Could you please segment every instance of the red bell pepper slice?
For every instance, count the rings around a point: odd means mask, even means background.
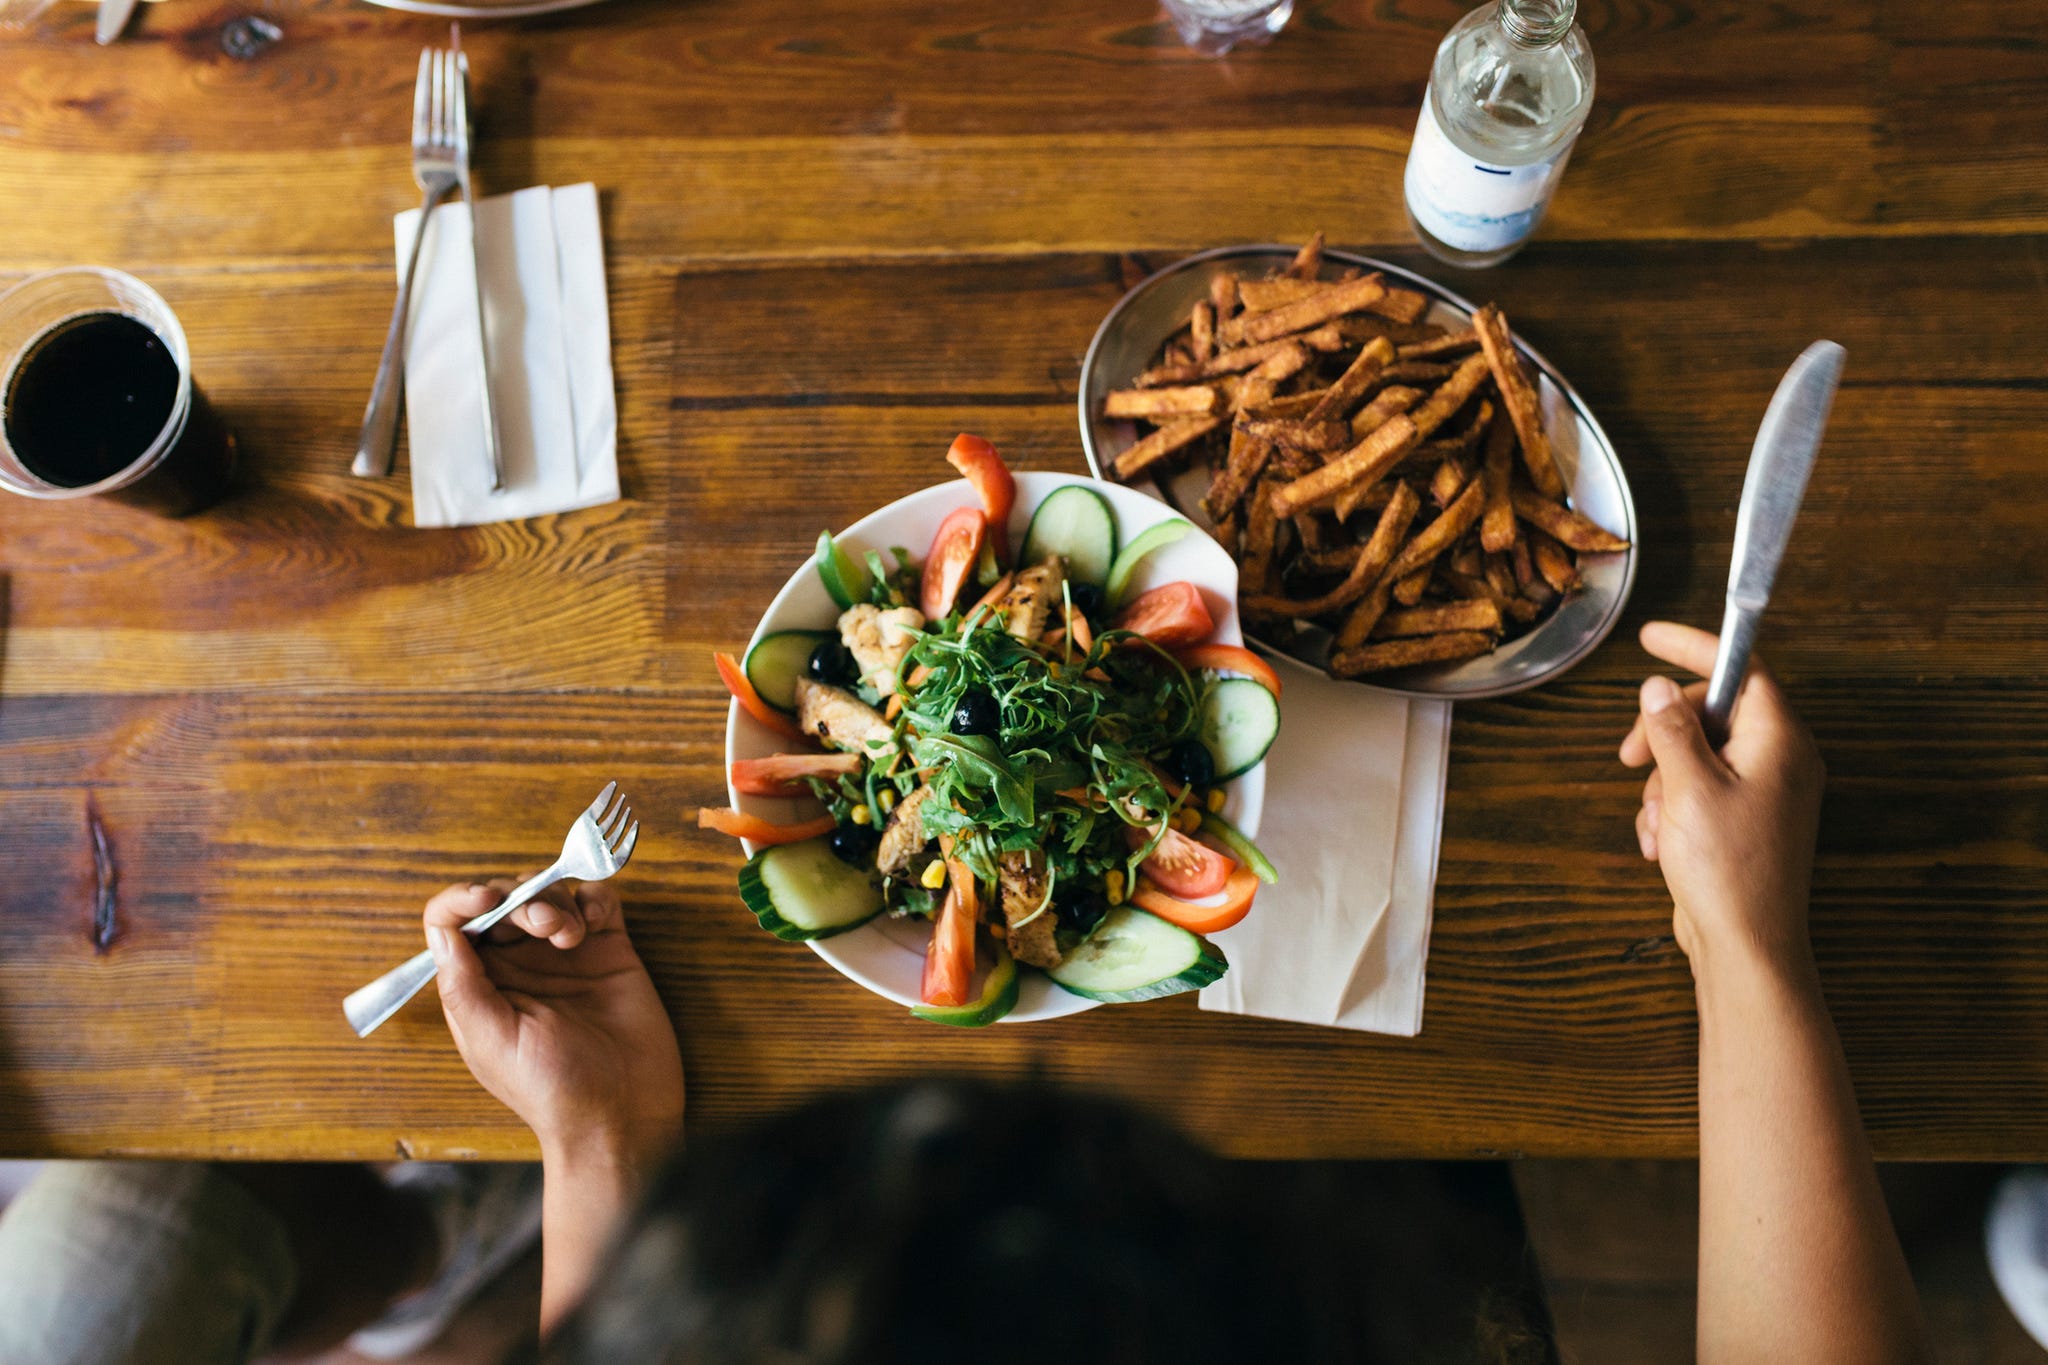
[[[738,660],[729,652],[716,652],[713,657],[720,678],[730,693],[753,718],[777,733],[791,739],[802,740],[808,738],[792,718],[777,710],[763,700],[746,676]]]
[[[1277,697],[1281,694],[1281,681],[1272,666],[1259,655],[1243,647],[1220,643],[1210,643],[1179,651],[1176,656],[1183,666],[1191,671],[1204,670],[1245,675],[1262,684]]]
[[[848,753],[814,753],[810,754],[780,754],[763,758],[734,760],[730,765],[730,784],[740,793],[768,796],[800,797],[811,794],[803,778],[829,779],[858,773],[863,760],[860,755]]]
[[[947,454],[947,461],[968,480],[982,500],[990,540],[999,564],[1007,564],[1009,558],[1008,527],[1016,496],[1016,481],[994,446],[979,436],[963,433],[955,438]]]
[[[698,815],[699,828],[710,829],[764,846],[798,842],[828,834],[836,827],[836,820],[829,814],[793,825],[778,825],[731,808],[700,808]]]

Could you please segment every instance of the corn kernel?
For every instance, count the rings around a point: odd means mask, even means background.
[[[920,878],[921,885],[926,888],[935,890],[944,885],[946,878],[946,867],[942,860],[935,859],[924,868]]]
[[[1123,904],[1125,898],[1125,874],[1119,870],[1109,870],[1104,877],[1106,898],[1112,906]]]
[[[883,788],[877,795],[876,804],[882,814],[887,814],[892,811],[896,803],[897,798],[895,790],[891,788]]]
[[[1199,810],[1191,806],[1182,808],[1174,817],[1174,827],[1184,833],[1190,833],[1200,827],[1201,815]]]
[[[849,816],[853,824],[861,826],[867,826],[873,824],[873,812],[866,804],[860,804],[852,807]]]
[[[1226,794],[1219,788],[1211,788],[1206,795],[1205,802],[1206,809],[1212,813],[1220,814],[1226,803]]]

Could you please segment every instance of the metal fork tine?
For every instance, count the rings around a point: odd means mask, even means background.
[[[601,834],[605,828],[612,826],[618,813],[626,805],[626,798],[622,792],[617,799],[609,809],[598,821]]]
[[[431,136],[431,106],[433,50],[426,49],[422,51],[415,93],[412,138],[414,148],[418,149],[428,144]]]
[[[451,56],[453,99],[452,142],[459,149],[466,147],[468,140],[467,82],[468,66],[466,55],[458,51]]]
[[[631,808],[623,799],[617,810],[605,820],[600,830],[601,837],[609,844],[618,831],[622,829],[631,815]]]
[[[587,817],[596,820],[605,809],[619,786],[615,780],[607,783],[597,799],[592,804],[585,813]]]
[[[454,146],[453,128],[455,115],[456,83],[455,63],[453,54],[444,50],[441,55],[442,71],[442,116],[437,140],[445,150]]]
[[[612,849],[613,857],[618,865],[623,866],[630,858],[637,839],[639,824],[636,820],[627,831],[617,846]]]

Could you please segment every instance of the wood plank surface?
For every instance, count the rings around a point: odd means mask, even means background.
[[[1749,440],[1783,365],[1815,335],[1843,341],[1851,363],[1764,640],[1831,763],[1813,920],[1826,981],[1879,1153],[1901,1158],[2048,1158],[2048,440],[2048,175],[2048,18],[1991,4],[1585,5],[1600,99],[1541,239],[1493,273],[1445,271],[1408,244],[1398,180],[1430,53],[1463,4],[1308,3],[1273,47],[1214,63],[1189,56],[1144,5],[890,7],[847,0],[625,0],[544,21],[474,26],[483,176],[491,186],[594,179],[604,197],[625,501],[503,527],[414,531],[405,480],[358,482],[344,473],[392,296],[389,215],[411,202],[402,142],[413,61],[440,26],[345,0],[273,0],[282,40],[243,61],[221,47],[238,8],[165,0],[115,49],[95,49],[85,5],[0,40],[0,282],[76,259],[132,268],[167,294],[190,334],[200,380],[243,441],[246,486],[213,514],[174,523],[107,506],[0,506],[0,1153],[365,1157],[529,1154],[526,1132],[467,1077],[429,1003],[359,1043],[340,1021],[339,997],[417,947],[417,906],[438,885],[544,861],[584,793],[618,777],[649,819],[625,886],[631,923],[682,1032],[696,1123],[728,1122],[839,1084],[933,1069],[1051,1077],[1131,1095],[1241,1156],[1685,1155],[1694,1145],[1693,1003],[1660,880],[1633,847],[1637,779],[1613,759],[1647,660],[1627,636],[1651,615],[1714,622]],[[1583,393],[1623,453],[1642,519],[1643,565],[1623,631],[1560,684],[1457,710],[1424,1034],[1406,1041],[1201,1014],[1185,999],[973,1034],[920,1025],[753,927],[734,896],[735,848],[688,826],[692,806],[720,800],[724,700],[707,655],[739,644],[818,532],[940,478],[950,436],[979,430],[1023,468],[1081,470],[1073,404],[1082,351],[1129,278],[1202,246],[1303,237],[1314,227],[1501,306]],[[118,865],[112,922],[95,922],[94,824]]]

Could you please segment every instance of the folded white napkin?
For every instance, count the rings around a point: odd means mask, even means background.
[[[1409,1036],[1419,1033],[1440,835],[1451,708],[1449,702],[1409,700],[1349,684],[1290,673],[1285,679],[1281,732],[1269,756],[1267,789],[1258,842],[1279,871],[1278,885],[1262,889],[1251,915],[1214,938],[1232,964],[1222,981],[1199,992],[1201,1008]]]
[[[405,363],[407,416],[416,526],[470,525],[531,517],[616,501],[620,495],[616,457],[616,410],[598,197],[593,185],[560,188],[538,187],[478,201],[476,242],[490,335],[491,383],[505,473],[505,489],[494,493],[484,424],[480,335],[476,319],[477,278],[465,205],[446,202],[430,217],[413,294]],[[420,217],[416,209],[395,218],[394,233],[401,272]]]

